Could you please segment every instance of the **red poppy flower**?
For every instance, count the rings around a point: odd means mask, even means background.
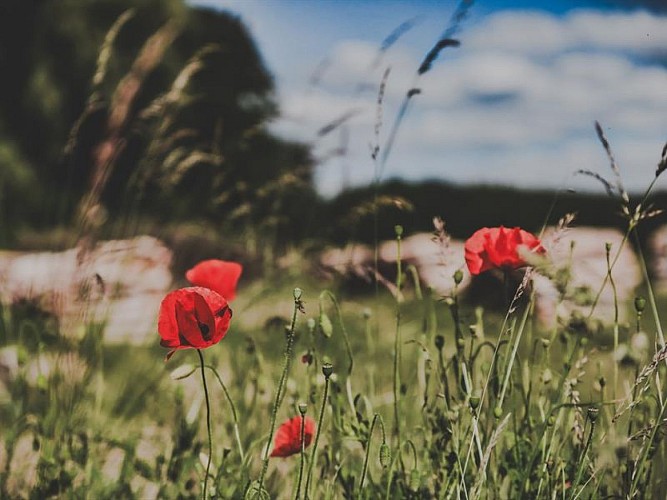
[[[512,229],[501,226],[493,228],[482,228],[476,231],[465,243],[465,257],[468,268],[472,275],[476,275],[493,268],[501,268],[516,269],[527,264],[518,251],[522,247],[533,252],[541,254],[545,252],[539,239],[532,234],[517,227]]]
[[[190,348],[202,349],[218,343],[225,335],[229,327],[232,313],[225,298],[216,292],[207,288],[199,287],[177,289],[167,294],[161,303],[158,320],[158,329],[161,339],[161,346],[171,349],[166,358],[171,357],[176,350]]]
[[[208,288],[218,293],[229,301],[235,299],[236,286],[243,269],[241,264],[235,262],[212,259],[201,262],[186,272],[186,279],[193,285]]]
[[[274,448],[270,457],[286,457],[300,452],[301,448],[301,428],[302,416],[295,416],[282,424],[277,430],[274,442]],[[310,445],[315,431],[315,421],[306,415],[304,425],[304,448]]]

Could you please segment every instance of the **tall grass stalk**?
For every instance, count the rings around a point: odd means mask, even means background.
[[[614,341],[614,355],[618,352],[619,342],[619,317],[618,294],[615,282],[611,270],[610,258],[611,244],[607,243],[605,246],[605,254],[607,269],[607,274],[613,293],[614,315],[613,329]],[[613,399],[617,400],[618,371],[618,363],[614,358],[613,365]]]
[[[401,306],[400,302],[402,282],[401,242],[403,229],[400,225],[395,227],[397,248],[397,256],[396,260],[397,274],[396,282],[397,290],[396,301],[395,324],[394,349],[393,370],[393,404],[394,414],[393,433],[397,441],[397,444],[400,449],[401,438],[400,435],[400,392],[401,386],[400,375],[401,353]]]
[[[370,454],[371,440],[376,423],[379,422],[382,435],[382,441],[380,449],[380,461],[382,466],[386,468],[386,455],[387,451],[386,437],[384,423],[380,414],[375,413],[369,430],[366,446],[365,456],[361,473],[359,487],[359,496],[361,496],[363,489],[367,471],[369,458]]]
[[[298,312],[303,310],[303,304],[301,300],[302,292],[301,288],[295,288],[293,292],[294,304],[291,322],[287,334],[286,344],[283,359],[283,368],[271,414],[270,427],[269,435],[265,449],[261,472],[259,477],[257,491],[261,494],[263,487],[263,482],[268,468],[269,458],[269,453],[274,435],[278,411],[283,399],[286,388],[286,383],[291,364],[293,346],[295,338],[295,330]]]
[[[213,372],[221,387],[229,404],[232,411],[233,421],[234,434],[240,457],[241,463],[245,462],[245,455],[240,437],[239,429],[237,412],[235,406],[231,397],[228,391],[217,370],[214,366],[210,365],[206,365],[206,368],[208,368]]]
[[[308,495],[314,464],[316,460],[316,454],[319,442],[325,409],[327,402],[329,388],[330,378],[333,373],[333,365],[330,363],[325,363],[322,367],[322,372],[325,378],[325,383],[322,401],[321,403],[317,426],[313,447],[311,453],[304,494],[305,500],[309,499]]]
[[[305,457],[305,418],[307,407],[305,403],[300,403],[298,407],[301,418],[300,433],[300,456],[299,473],[297,481],[297,487],[295,496],[295,500],[299,500],[300,496],[302,481],[304,467]]]

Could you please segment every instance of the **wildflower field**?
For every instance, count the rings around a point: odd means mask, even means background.
[[[647,228],[655,232],[665,200],[653,192],[667,167],[667,145],[645,169],[646,192],[627,193],[611,141],[597,121],[593,127],[610,167],[608,176],[580,171],[600,182],[616,225],[584,238],[576,210],[563,210],[556,192],[546,213],[530,214],[544,223],[520,228],[515,213],[532,208],[511,206],[503,225],[492,221],[459,230],[455,220],[463,213],[431,213],[408,228],[405,216],[414,201],[384,191],[380,174],[417,91],[409,88],[391,132],[383,139],[383,97],[389,72],[377,83],[369,162],[378,175],[367,193],[337,211],[313,194],[305,150],[264,133],[259,97],[234,116],[245,123],[238,136],[226,137],[216,100],[197,101],[220,75],[206,73],[224,58],[202,36],[172,20],[139,36],[139,48],[120,52],[129,42],[121,37],[139,11],[122,11],[105,30],[95,53],[87,100],[62,145],[68,162],[89,164],[88,178],[77,187],[78,170],[52,194],[55,202],[44,211],[66,214],[51,226],[2,211],[0,220],[10,228],[0,262],[0,499],[136,499],[491,499],[664,498],[667,493],[667,348],[663,328],[667,305],[667,288],[658,285],[661,254],[649,251]],[[441,53],[461,44],[453,37],[472,3],[462,0],[451,17],[449,35],[438,40],[416,71],[417,80],[428,72]],[[169,48],[184,33],[186,58],[169,60]],[[272,155],[281,166],[259,181],[259,173]],[[271,80],[248,70],[258,89]],[[238,29],[238,21],[221,17],[229,30]],[[309,216],[322,218],[310,234]],[[150,76],[162,71],[168,86]]]

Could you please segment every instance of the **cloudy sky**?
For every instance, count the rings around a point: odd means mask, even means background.
[[[387,148],[387,139],[407,90],[418,87],[422,93],[413,97],[380,178],[437,179],[458,183],[501,184],[533,188],[601,190],[601,185],[589,177],[573,174],[582,168],[610,177],[607,159],[595,136],[594,121],[599,120],[612,146],[627,190],[641,191],[650,181],[667,137],[667,11],[660,12],[661,1],[634,2],[619,0],[594,1],[556,0],[490,0],[474,4],[454,35],[461,47],[444,49],[430,71],[418,77],[416,72],[425,55],[448,28],[456,3],[442,0],[199,0],[192,2],[232,11],[247,24],[269,69],[274,73],[282,118],[271,126],[278,134],[312,144],[319,161],[316,179],[321,193],[332,196],[344,186],[370,183],[381,167],[372,161],[369,149],[376,142],[377,96],[383,76],[388,69],[379,135],[380,159]],[[320,137],[319,129],[344,116],[349,117],[342,126]],[[399,27],[400,36],[384,51],[382,42]]]

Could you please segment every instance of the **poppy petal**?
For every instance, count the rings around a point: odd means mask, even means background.
[[[186,272],[186,279],[192,284],[196,286],[208,288],[215,291],[231,302],[235,297],[237,284],[243,269],[242,265],[236,262],[213,259],[201,262]]]

